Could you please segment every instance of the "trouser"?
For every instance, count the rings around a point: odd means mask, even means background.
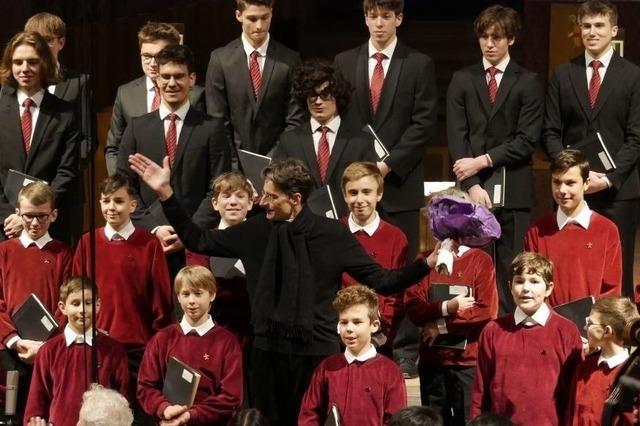
[[[422,406],[428,406],[438,412],[443,417],[443,424],[454,426],[466,426],[470,410],[471,395],[475,371],[475,367],[457,367],[426,365],[420,362],[419,367],[421,402]]]

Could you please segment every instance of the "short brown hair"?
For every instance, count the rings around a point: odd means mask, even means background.
[[[140,29],[137,35],[139,47],[141,47],[143,43],[152,43],[161,40],[167,41],[170,44],[180,44],[180,33],[176,28],[168,23],[149,21]]]
[[[253,5],[254,6],[262,6],[270,8],[273,8],[273,5],[275,0],[236,0],[237,10],[241,12],[242,12],[248,7]]]
[[[238,191],[238,190],[246,192],[250,198],[253,194],[253,188],[245,176],[241,173],[236,171],[226,172],[221,174],[214,179],[211,186],[212,192],[212,198],[215,199],[222,193],[232,193]]]
[[[378,185],[378,189],[377,193],[379,194],[383,193],[384,187],[384,179],[375,163],[368,161],[360,161],[358,162],[353,162],[344,170],[341,183],[343,194],[345,193],[346,184],[364,177],[371,176],[375,179]]]
[[[578,23],[581,23],[582,19],[587,16],[596,16],[601,15],[608,16],[612,26],[616,26],[618,21],[618,15],[616,6],[608,1],[596,0],[588,0],[581,4],[577,15]]]
[[[508,39],[513,39],[518,36],[521,28],[521,22],[519,14],[512,8],[500,5],[494,5],[483,10],[474,22],[474,29],[477,37],[481,37],[485,34],[493,27],[494,35],[506,37]]]
[[[75,292],[84,290],[88,290],[92,292],[96,299],[98,298],[98,290],[93,281],[89,277],[81,276],[72,276],[65,281],[60,287],[59,294],[59,301],[65,303],[69,295]]]
[[[588,161],[582,152],[576,149],[563,149],[556,157],[551,160],[550,168],[551,174],[563,173],[573,167],[578,167],[582,178],[585,182],[589,176],[590,166]]]
[[[597,300],[592,307],[592,311],[599,313],[601,325],[607,325],[611,327],[616,338],[619,339],[624,339],[624,332],[627,325],[640,317],[636,305],[628,297],[612,296],[605,296]]]
[[[376,9],[380,9],[393,11],[396,15],[403,14],[404,2],[403,0],[363,0],[363,9],[365,14],[372,10]]]
[[[20,204],[20,200],[23,198],[27,200],[35,206],[40,206],[50,202],[51,209],[55,209],[55,193],[47,183],[42,181],[34,181],[21,188],[18,195],[18,207]]]
[[[135,196],[135,194],[131,180],[127,176],[117,173],[111,176],[110,176],[103,180],[101,184],[99,189],[101,194],[111,194],[115,192],[121,188],[125,188],[128,195]]]
[[[546,287],[549,288],[550,284],[553,280],[553,263],[547,258],[539,253],[529,252],[522,252],[516,256],[512,262],[511,267],[511,281],[516,275],[531,274],[539,275],[545,282]]]
[[[296,193],[301,194],[301,199],[304,204],[313,189],[314,184],[309,171],[301,160],[294,158],[285,158],[272,161],[269,166],[265,167],[262,172],[262,177],[266,180],[271,180],[276,187],[287,195],[292,196]]]
[[[18,84],[13,75],[12,68],[13,55],[18,47],[22,45],[27,45],[33,47],[40,60],[40,71],[39,75],[40,79],[40,87],[45,88],[51,85],[59,83],[61,80],[58,70],[57,64],[46,41],[43,36],[36,32],[19,32],[12,37],[5,47],[0,68],[0,84],[12,87],[17,88]]]
[[[174,290],[176,294],[179,294],[182,289],[187,286],[208,291],[211,295],[216,294],[217,288],[215,278],[210,270],[201,265],[197,265],[193,266],[184,266],[176,275],[174,283]]]
[[[30,17],[25,24],[24,31],[28,31],[37,32],[44,37],[49,36],[54,36],[60,38],[65,37],[66,33],[66,26],[64,21],[59,16],[45,12],[41,12]]]
[[[367,306],[369,319],[372,321],[379,320],[379,313],[378,296],[373,290],[363,285],[354,285],[338,291],[337,295],[333,302],[333,306],[337,313],[339,314],[352,306],[362,304]]]

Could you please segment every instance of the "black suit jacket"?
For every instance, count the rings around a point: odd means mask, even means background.
[[[371,124],[378,135],[390,152],[390,157],[385,161],[393,170],[385,177],[385,192],[381,204],[386,212],[397,212],[415,210],[423,206],[423,164],[424,148],[432,139],[435,131],[437,115],[437,96],[433,61],[429,57],[398,42],[385,78],[377,114],[373,116],[370,105],[368,66],[368,43],[354,49],[338,54],[335,59],[336,66],[355,87],[355,92],[349,109],[344,118],[344,125],[359,130],[367,123]]]
[[[116,172],[118,152],[124,132],[130,122],[133,118],[147,114],[147,100],[146,77],[142,76],[134,80],[119,87],[117,93],[113,108],[110,126],[108,133],[105,149],[105,159],[109,175],[112,175]],[[197,110],[205,112],[204,93],[204,89],[199,86],[194,86],[189,94],[189,99],[192,107]]]
[[[204,226],[213,226],[215,219],[211,202],[210,182],[221,173],[230,170],[230,155],[229,144],[225,138],[222,122],[190,107],[186,116],[178,141],[178,150],[175,165],[171,174],[171,184],[177,196],[197,224]],[[128,164],[129,154],[141,153],[160,165],[166,154],[164,125],[157,110],[133,119],[124,134],[118,156],[118,172],[131,178],[134,184],[138,206],[132,217],[134,224],[150,231],[158,226],[169,224],[164,216],[156,193],[137,177]]]
[[[95,109],[91,84],[91,76],[69,69],[63,68],[61,71],[63,81],[55,86],[54,93],[57,97],[73,104],[76,116],[76,120],[78,128],[82,136],[82,141],[80,147],[80,156],[83,161],[87,161],[93,151],[97,148],[98,144],[96,136],[96,118]]]
[[[53,237],[69,242],[73,239],[67,227],[80,219],[82,214],[82,196],[77,190],[77,182],[79,174],[79,144],[80,136],[75,122],[73,105],[58,98],[45,90],[38,117],[33,134],[29,155],[25,153],[22,136],[19,108],[16,90],[5,86],[0,103],[0,220],[4,221],[6,217],[14,212],[4,193],[4,187],[9,169],[14,169],[46,181],[50,184],[57,197],[58,219],[52,226],[51,233]]]
[[[461,182],[462,188],[467,191],[471,186],[478,184],[482,185],[494,169],[506,166],[505,208],[530,208],[533,204],[533,185],[531,165],[531,157],[540,139],[542,130],[544,93],[538,76],[510,60],[501,80],[495,104],[489,102],[486,74],[482,62],[456,72],[453,76],[447,94],[447,131],[449,151],[453,161],[466,157],[474,157],[488,153],[492,160],[493,166]]]
[[[224,121],[229,136],[234,142],[234,146],[266,156],[274,147],[281,133],[286,129],[293,128],[303,123],[303,112],[291,97],[290,89],[293,69],[300,59],[299,54],[272,39],[269,42],[262,75],[260,91],[256,100],[253,93],[246,54],[243,47],[242,41],[239,37],[223,47],[214,50],[211,54],[206,77],[206,95],[207,113]]]
[[[371,138],[362,132],[354,132],[341,125],[338,130],[330,158],[326,181],[330,188],[339,217],[346,216],[349,212],[342,193],[341,185],[344,169],[354,161],[375,161],[375,155]],[[323,186],[320,177],[317,161],[317,154],[314,148],[311,126],[308,122],[296,128],[282,134],[274,152],[273,158],[284,158],[291,157],[301,159],[309,170],[314,182],[314,188],[317,189]]]
[[[564,147],[579,142],[595,132],[600,133],[617,167],[613,172],[608,172],[607,176],[613,187],[593,195],[608,200],[624,200],[640,197],[640,184],[638,175],[637,164],[640,153],[640,68],[614,53],[604,77],[594,109],[590,108],[584,53],[567,63],[557,66],[549,81],[543,134],[545,147],[551,157],[557,155]]]

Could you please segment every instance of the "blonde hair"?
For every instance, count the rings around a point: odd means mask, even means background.
[[[200,289],[208,291],[211,294],[216,294],[217,288],[215,278],[210,270],[200,265],[194,266],[185,266],[176,274],[174,285],[174,290],[177,295],[185,287],[191,287],[195,289]]]
[[[60,38],[66,37],[66,26],[63,20],[56,15],[45,12],[41,12],[30,17],[25,24],[24,31],[31,31],[36,32],[45,37],[51,35]]]
[[[40,206],[50,202],[51,209],[55,209],[55,194],[49,185],[42,181],[34,181],[21,188],[18,195],[18,206],[20,205],[20,201],[23,197],[32,204],[36,206]]]
[[[361,161],[357,162],[353,162],[344,170],[341,183],[343,193],[345,193],[346,183],[360,179],[367,176],[372,176],[376,181],[378,185],[377,193],[379,194],[383,193],[384,187],[384,179],[381,174],[375,163],[367,161]]]

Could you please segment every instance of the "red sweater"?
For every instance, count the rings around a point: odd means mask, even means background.
[[[562,423],[562,415],[566,410],[572,374],[581,358],[582,346],[579,331],[572,322],[552,311],[545,326],[526,327],[522,325],[515,325],[513,314],[502,317],[487,324],[480,336],[477,365],[472,395],[470,418],[474,418],[480,414],[489,411],[506,416],[513,422],[521,426],[543,426],[558,425]]]
[[[413,323],[421,327],[442,317],[442,301],[431,301],[429,296],[432,283],[449,284],[464,284],[472,286],[475,303],[473,307],[461,312],[445,317],[448,333],[467,335],[467,346],[464,351],[444,348],[432,347],[421,343],[420,348],[421,362],[434,365],[470,367],[476,365],[479,335],[485,325],[491,320],[496,318],[498,309],[498,301],[495,270],[491,257],[485,252],[479,249],[473,248],[466,252],[453,263],[453,270],[450,276],[440,274],[434,269],[422,280],[405,291],[405,311]]]
[[[143,348],[155,332],[171,323],[172,294],[167,263],[160,244],[155,237],[145,230],[137,228],[127,241],[111,241],[106,238],[103,227],[95,230],[96,276],[94,280],[98,287],[101,304],[96,326],[124,345],[129,350]],[[89,232],[82,237],[76,251],[73,264],[73,274],[90,276],[90,259]]]
[[[525,236],[525,250],[543,254],[554,263],[553,273],[554,289],[547,301],[551,307],[592,295],[596,298],[609,295],[619,296],[621,292],[622,269],[621,248],[618,230],[615,224],[600,214],[593,212],[587,230],[576,224],[568,224],[560,231],[557,226],[556,213],[547,214],[532,225]]]
[[[217,325],[203,336],[195,335],[185,335],[178,323],[165,328],[156,334],[147,345],[138,375],[137,397],[144,410],[159,420],[165,408],[171,404],[162,395],[163,382],[168,361],[173,356],[201,373],[201,377],[193,406],[189,410],[191,418],[189,425],[226,425],[232,415],[242,402],[243,388],[242,353],[236,338],[232,333]]]
[[[92,370],[91,355],[91,346],[80,344],[66,345],[64,334],[59,334],[43,345],[36,356],[32,379],[25,411],[24,421],[25,425],[31,417],[39,416],[58,426],[75,426],[78,420],[83,394],[90,387]],[[98,363],[98,383],[119,392],[126,397],[130,396],[130,387],[127,355],[122,345],[104,334],[98,334],[97,339]]]
[[[19,239],[15,238],[0,243],[0,336],[2,343],[0,348],[4,348],[4,344],[16,334],[16,330],[10,318],[30,294],[34,293],[51,312],[56,314],[56,319],[61,320],[65,319],[57,311],[59,287],[70,274],[71,270],[72,255],[69,248],[62,242],[54,240],[46,244],[41,250],[36,246],[24,248]]]
[[[343,426],[372,426],[387,425],[391,416],[407,405],[406,389],[401,370],[393,361],[379,354],[365,362],[355,361],[349,365],[343,352],[325,358],[316,369],[303,399],[298,420],[298,426],[319,426],[324,425],[330,405],[336,405],[340,414]]]

